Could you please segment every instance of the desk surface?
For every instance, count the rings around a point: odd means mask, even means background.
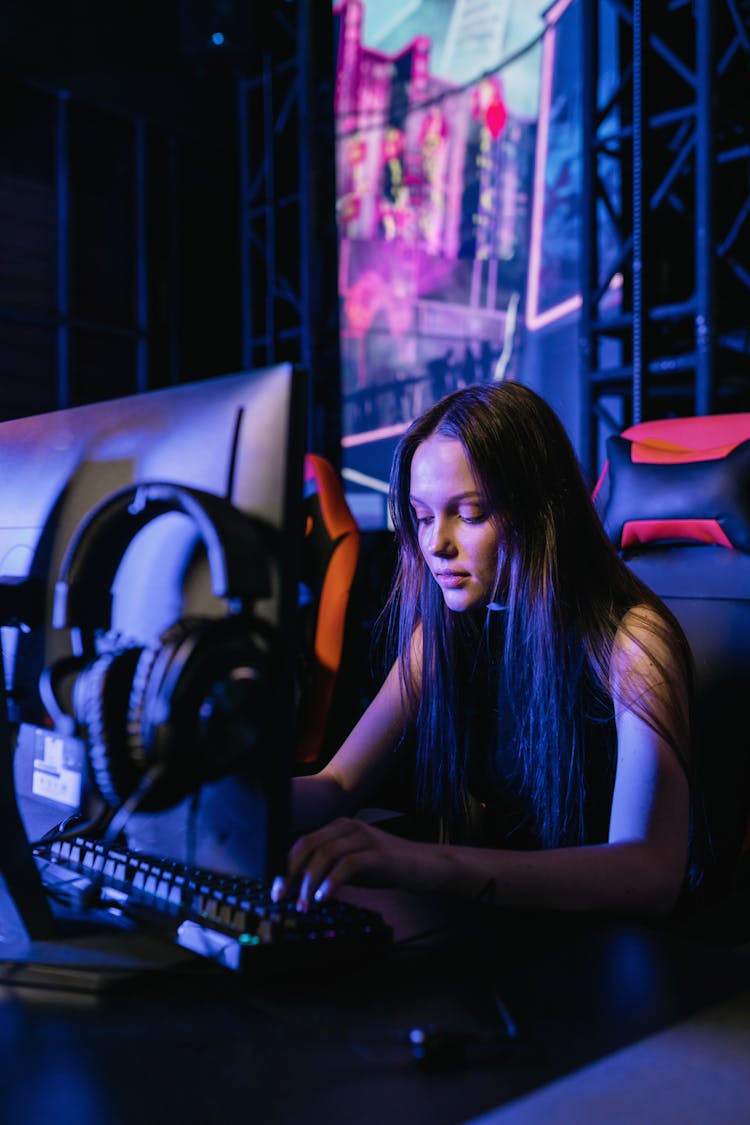
[[[750,1101],[750,992],[703,1010],[678,1024],[601,1059],[522,1098],[474,1119],[471,1125],[576,1125],[586,1122],[614,1125],[658,1125],[679,1121],[680,1125],[740,1125],[748,1120]]]
[[[278,972],[252,982],[217,970],[182,979],[160,977],[109,995],[66,994],[6,986],[0,987],[0,1080],[3,1119],[16,1125],[84,1125],[255,1121],[280,1125],[358,1123],[455,1125],[506,1104],[750,987],[749,959],[653,928],[601,918],[518,914],[476,907],[425,912],[425,902],[383,892],[366,896],[396,925],[395,949],[374,963],[346,965],[305,976]],[[449,1057],[434,1070],[415,1060],[407,1037],[411,1028],[432,1026],[466,1035],[464,1062]],[[403,940],[439,922],[438,939]],[[496,999],[500,998],[518,1029],[511,1040]]]

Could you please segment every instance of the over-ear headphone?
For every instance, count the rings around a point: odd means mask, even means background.
[[[253,603],[270,595],[269,529],[216,495],[169,483],[151,482],[116,491],[93,509],[77,528],[64,553],[55,587],[52,627],[71,630],[72,653],[44,671],[39,690],[57,728],[84,735],[94,784],[105,801],[116,809],[140,788],[139,808],[147,812],[170,807],[204,783],[230,772],[256,750],[266,724],[274,648],[273,627],[253,613]],[[189,617],[175,622],[162,633],[157,644],[124,643],[112,634],[113,583],[128,546],[146,525],[172,511],[189,516],[206,551],[213,596],[226,601],[228,613],[219,617]]]

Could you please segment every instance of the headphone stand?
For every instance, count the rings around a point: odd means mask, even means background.
[[[29,845],[16,801],[12,749],[4,667],[0,669],[0,790],[0,924],[2,937],[6,938],[6,926],[10,925],[11,933],[20,934],[31,940],[51,938],[54,934],[55,924]],[[25,611],[31,606],[30,583],[4,578],[0,580],[0,625],[15,625],[21,620],[36,616]],[[24,610],[19,614],[18,605]],[[9,609],[12,601],[15,608]]]
[[[157,971],[188,970],[203,960],[170,943],[142,933],[121,931],[98,924],[95,917],[70,924],[54,916],[33,857],[16,798],[13,764],[13,752],[4,669],[0,660],[0,984],[92,992],[103,992]],[[13,596],[20,588],[17,580],[0,578],[0,625],[18,625],[17,603]],[[5,601],[16,606],[15,612],[6,611]]]

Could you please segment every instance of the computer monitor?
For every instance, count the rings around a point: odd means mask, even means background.
[[[150,723],[149,760],[164,770],[122,824],[129,847],[217,870],[266,878],[280,870],[287,844],[288,783],[294,758],[295,644],[307,403],[306,374],[290,365],[280,365],[0,423],[0,579],[9,587],[26,579],[39,584],[36,604],[27,586],[19,622],[2,629],[4,667],[12,731],[18,732],[14,753],[16,793],[28,837],[35,839],[76,811],[87,817],[125,801],[133,764]],[[259,667],[250,668],[238,639],[250,617]],[[169,771],[182,771],[182,743],[188,756],[201,759],[195,771],[170,788]],[[247,691],[247,676],[263,679]],[[263,714],[248,714],[249,699]],[[184,684],[195,664],[197,680]]]

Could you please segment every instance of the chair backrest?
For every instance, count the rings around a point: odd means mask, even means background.
[[[686,632],[696,661],[697,711],[703,788],[714,853],[716,886],[733,881],[739,857],[750,849],[750,584],[750,412],[645,422],[631,427],[608,441],[608,459],[594,492],[607,532],[633,570],[670,606]]]
[[[297,751],[297,764],[312,765],[319,761],[323,748],[342,657],[349,599],[360,551],[360,531],[347,503],[340,477],[330,462],[318,454],[306,454],[304,469],[304,513],[305,523],[301,562],[300,617],[302,643]]]

